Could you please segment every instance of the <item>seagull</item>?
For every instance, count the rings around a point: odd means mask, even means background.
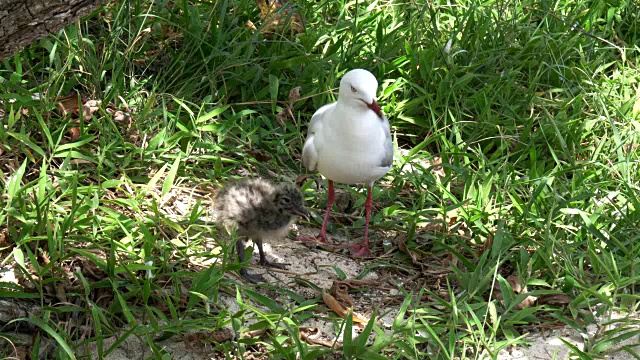
[[[290,226],[298,216],[308,218],[308,213],[304,206],[304,199],[302,193],[295,185],[286,182],[277,185],[265,179],[246,179],[229,183],[218,192],[214,201],[214,208],[217,223],[230,231],[242,237],[236,241],[236,249],[240,263],[244,261],[244,249],[243,238],[250,238],[257,244],[260,256],[260,265],[285,269],[288,264],[272,263],[267,260],[263,248],[263,238],[271,238],[284,237],[288,231]],[[239,274],[252,283],[264,282],[264,278],[257,274],[249,274],[244,267]]]
[[[302,150],[303,165],[309,170],[316,171],[328,179],[328,204],[323,224],[320,233],[314,239],[328,244],[326,228],[335,196],[334,182],[349,184],[366,184],[368,192],[365,208],[366,219],[363,243],[351,245],[353,256],[370,256],[368,244],[368,228],[372,203],[372,184],[391,169],[393,158],[393,148],[389,122],[377,102],[376,94],[378,83],[373,74],[363,69],[353,69],[345,74],[341,80],[337,101],[323,106],[314,113],[309,124],[307,137]]]

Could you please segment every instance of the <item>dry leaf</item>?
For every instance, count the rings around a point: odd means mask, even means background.
[[[336,209],[336,213],[347,213],[351,208],[355,200],[351,193],[343,189],[339,188],[335,189],[334,200],[334,209]]]
[[[69,164],[74,165],[90,164],[93,162],[83,159],[73,159],[69,161]]]
[[[0,231],[0,247],[7,247],[9,246],[9,242],[6,239],[6,235],[8,234],[8,230],[9,229],[5,228]]]
[[[489,233],[486,240],[483,244],[482,248],[476,252],[476,255],[479,257],[483,255],[484,253],[490,249],[493,243],[493,237],[491,233]]]
[[[294,34],[299,34],[304,32],[305,28],[304,21],[297,10],[297,8],[281,0],[257,0],[256,3],[260,10],[260,16],[263,21],[263,26],[261,30],[262,34],[266,37],[271,37],[272,34],[277,32],[281,33],[288,29]]]
[[[332,296],[323,289],[322,296],[325,303],[328,307],[342,318],[346,318],[350,310],[341,304]],[[369,319],[365,319],[358,317],[354,311],[352,318],[353,321],[357,323],[367,323]]]
[[[126,122],[130,123],[131,121],[131,115],[127,112],[119,110],[113,114],[113,117],[114,121],[119,122]]]
[[[538,305],[564,306],[568,305],[571,301],[568,295],[564,293],[558,293],[556,294],[551,294],[543,295],[538,298]]]
[[[310,174],[301,174],[296,178],[295,183],[298,187],[302,186],[308,179],[310,179],[314,178],[314,176]]]
[[[23,346],[19,346],[15,348],[15,358],[19,360],[25,360],[30,358],[30,353],[27,347]]]
[[[213,342],[220,343],[226,342],[228,341],[232,341],[235,339],[235,335],[231,328],[222,328],[215,331],[211,334],[210,338]]]
[[[445,173],[442,166],[435,166],[431,169],[433,173],[441,178],[444,178],[446,174]],[[432,165],[438,165],[442,163],[442,161],[441,157],[434,157],[431,162]]]
[[[56,293],[56,298],[62,303],[67,303],[68,301],[66,295],[65,284],[59,282],[54,285]]]
[[[279,125],[281,126],[285,126],[285,120],[289,117],[289,113],[291,112],[288,106],[284,108],[276,115],[276,120]]]
[[[70,128],[67,133],[70,139],[70,142],[73,142],[77,140],[80,136],[80,131],[79,127],[72,127],[74,128]]]
[[[270,154],[262,150],[258,149],[253,149],[246,152],[260,162],[265,162],[271,160],[272,158]]]
[[[458,265],[458,258],[448,251],[445,252],[446,255],[442,262],[442,267],[447,268],[451,266],[457,267]]]
[[[62,97],[58,99],[58,103],[56,105],[62,115],[65,116],[71,114],[79,114],[79,98],[78,94],[73,94],[68,96]]]
[[[83,119],[86,121],[91,120],[93,113],[97,112],[102,102],[98,100],[87,100],[83,105],[82,114],[83,112]]]
[[[337,300],[350,306],[353,307],[354,304],[353,299],[348,293],[349,288],[345,283],[338,281],[334,281],[332,286],[331,291],[335,296]]]
[[[343,284],[347,286],[351,289],[358,289],[364,286],[366,286],[377,285],[385,283],[387,281],[387,277],[382,277],[384,278],[379,278],[367,280],[361,280],[351,279],[337,282]]]
[[[520,294],[527,293],[528,291],[526,286],[523,287],[519,278],[517,274],[511,274],[506,279],[512,288],[515,294]],[[534,305],[537,299],[536,297],[532,296],[527,296],[523,301],[516,306],[517,309],[521,309],[530,307]],[[496,279],[493,284],[493,291],[495,299],[503,299],[503,295],[498,281]]]
[[[264,328],[261,328],[263,329],[252,330],[254,331],[248,331],[242,334],[242,337],[245,338],[251,338],[258,337],[265,333],[265,331],[268,329]]]
[[[341,343],[336,342],[328,340],[320,339],[316,338],[320,336],[320,332],[318,328],[310,328],[300,327],[299,330],[300,338],[306,342],[311,345],[319,345],[331,348],[335,346],[341,346]]]
[[[295,122],[296,120],[292,110],[293,106],[295,102],[299,101],[300,97],[300,93],[301,87],[299,86],[291,89],[288,96],[288,100],[285,106],[276,116],[276,120],[281,126],[285,126],[284,125],[285,120],[289,117]]]
[[[423,259],[424,255],[418,253],[407,247],[408,233],[401,233],[392,241],[397,246],[400,251],[405,253],[409,255],[411,259],[413,264],[419,264],[419,261]]]
[[[639,144],[625,144],[623,147],[623,149],[624,153],[628,155],[629,154],[637,150],[639,146]]]
[[[298,86],[291,89],[288,96],[288,102],[290,106],[294,104],[296,102],[300,100],[300,94],[301,88],[302,87]]]

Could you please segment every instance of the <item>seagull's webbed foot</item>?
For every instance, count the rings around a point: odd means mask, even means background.
[[[296,237],[296,241],[311,242],[319,242],[324,244],[328,244],[328,238],[326,232],[320,232],[317,236],[311,237]]]
[[[368,243],[367,245],[359,244],[354,244],[347,246],[350,248],[352,256],[357,257],[371,257],[372,255],[368,247]]]
[[[292,264],[285,263],[281,263],[269,262],[268,260],[264,259],[263,259],[258,262],[259,265],[276,268],[285,270],[288,268],[286,267]]]
[[[256,284],[263,282],[266,282],[265,278],[260,274],[251,274],[244,268],[240,270],[240,275],[245,279],[251,283]]]

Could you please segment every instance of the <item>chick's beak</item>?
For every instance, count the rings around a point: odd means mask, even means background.
[[[305,207],[295,207],[292,209],[295,214],[301,217],[306,219],[308,222],[310,219],[309,214]]]
[[[368,108],[369,108],[373,111],[381,118],[383,117],[383,115],[380,107],[376,100],[375,99],[369,104],[367,104]]]

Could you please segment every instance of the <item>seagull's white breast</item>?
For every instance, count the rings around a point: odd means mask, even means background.
[[[325,177],[336,182],[348,184],[364,183],[369,184],[383,176],[389,170],[391,166],[382,166],[382,160],[386,154],[384,145],[386,137],[383,121],[373,112],[367,109],[362,111],[341,111],[340,107],[335,107],[332,112],[327,114],[322,125],[316,133],[314,141],[318,155],[317,169]]]

